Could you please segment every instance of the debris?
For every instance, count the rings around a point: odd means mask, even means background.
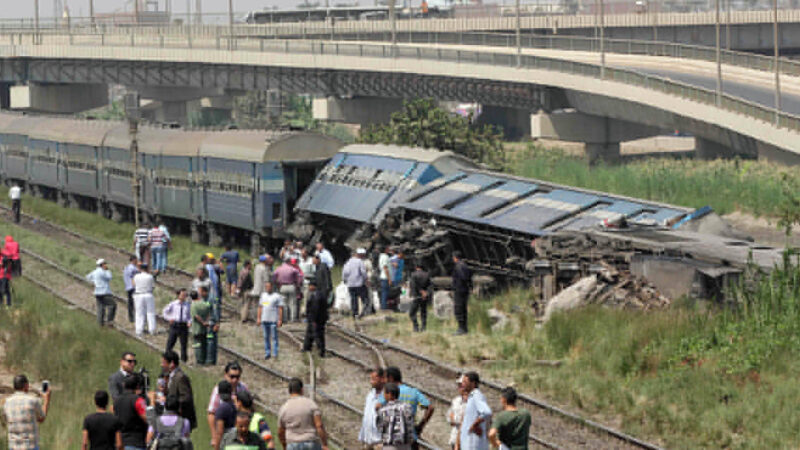
[[[591,275],[581,279],[549,300],[545,309],[544,317],[544,321],[548,321],[550,317],[554,312],[559,311],[573,309],[581,305],[586,302],[587,298],[597,285],[597,276]]]
[[[491,327],[492,331],[498,331],[504,329],[509,323],[509,319],[508,315],[502,312],[495,308],[490,308],[487,312],[491,323]]]
[[[452,293],[450,291],[438,290],[434,292],[433,301],[433,308],[435,316],[440,319],[448,319],[453,317],[454,313],[454,306]]]

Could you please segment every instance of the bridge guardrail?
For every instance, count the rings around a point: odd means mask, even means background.
[[[800,117],[783,112],[726,94],[719,96],[714,91],[659,77],[628,70],[607,67],[603,69],[600,65],[532,55],[518,55],[510,52],[492,52],[404,45],[372,44],[293,40],[235,39],[165,39],[154,36],[147,39],[130,39],[123,36],[119,40],[95,35],[93,41],[83,41],[78,43],[73,39],[53,39],[59,36],[39,36],[51,42],[39,42],[39,44],[52,44],[52,46],[40,45],[30,46],[36,52],[27,52],[28,46],[0,45],[0,57],[26,57],[33,56],[70,58],[68,49],[75,46],[104,46],[146,48],[214,50],[226,50],[280,53],[297,53],[318,55],[399,58],[480,64],[513,68],[549,70],[606,80],[642,87],[708,105],[714,105],[720,108],[800,133]],[[99,49],[95,54],[98,58],[106,56]],[[102,42],[95,41],[98,36]]]

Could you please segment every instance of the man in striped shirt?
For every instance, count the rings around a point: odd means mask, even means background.
[[[144,224],[135,230],[133,239],[136,256],[138,261],[146,263],[149,259],[149,253],[148,249],[149,241],[149,231],[148,226]]]
[[[154,272],[153,274],[155,278],[166,269],[166,258],[167,240],[166,233],[161,228],[155,225],[148,231],[148,242],[151,254],[151,265]]]

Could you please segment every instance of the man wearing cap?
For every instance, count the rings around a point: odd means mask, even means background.
[[[359,247],[349,260],[344,264],[342,275],[343,281],[348,288],[351,300],[351,310],[354,318],[359,315],[359,297],[364,307],[361,316],[369,314],[373,312],[367,296],[366,282],[367,278],[367,271],[363,261],[366,256],[366,250]]]
[[[287,262],[285,262],[274,271],[272,275],[273,282],[278,288],[279,293],[284,296],[285,303],[288,308],[288,314],[284,309],[284,317],[285,321],[291,320],[295,322],[300,322],[300,301],[297,295],[302,285],[303,279],[303,273],[296,267],[297,261],[294,257]]]
[[[116,304],[112,296],[109,284],[112,278],[112,273],[108,269],[106,261],[101,258],[96,261],[96,269],[90,273],[86,275],[86,280],[93,283],[95,287],[94,292],[97,305],[97,318],[98,322],[101,327],[107,324],[110,326],[114,321],[116,310]]]
[[[261,295],[264,291],[265,287],[265,283],[269,280],[269,273],[267,265],[268,255],[260,255],[258,258],[258,262],[253,271],[253,286],[251,290],[244,295],[242,309],[240,313],[240,317],[243,322],[247,320],[251,309],[251,306],[260,300]],[[256,316],[256,322],[260,319]]]
[[[151,334],[156,334],[156,318],[155,301],[153,294],[155,280],[148,270],[148,266],[145,262],[140,265],[140,272],[133,277],[132,282],[134,289],[135,323],[135,331],[137,336],[141,337],[144,331],[145,320],[147,323],[148,332]]]

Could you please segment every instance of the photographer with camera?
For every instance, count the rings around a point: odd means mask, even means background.
[[[146,445],[145,440],[148,428],[147,415],[147,403],[143,394],[146,385],[145,378],[146,372],[143,368],[139,373],[134,373],[124,379],[123,385],[124,390],[114,403],[114,413],[120,421],[122,425],[121,429],[123,445],[126,450],[145,450]]]
[[[43,383],[41,396],[29,392],[30,386],[27,377],[23,375],[16,375],[13,380],[14,394],[7,398],[3,408],[3,419],[8,431],[8,449],[25,448],[39,449],[39,423],[44,422],[49,408],[51,392],[47,381]]]

